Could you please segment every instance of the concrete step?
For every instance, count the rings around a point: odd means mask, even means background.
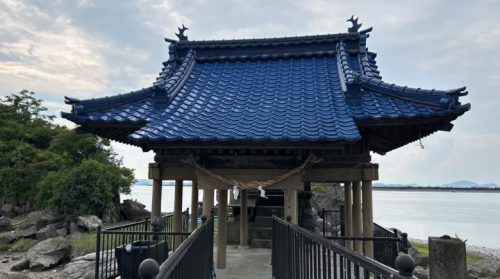
[[[252,230],[252,239],[269,239],[269,241],[272,237],[272,228],[258,227],[254,227]]]
[[[267,239],[252,239],[252,243],[251,247],[254,248],[268,248],[270,249],[272,244],[271,240]]]
[[[256,215],[259,216],[272,216],[273,209],[275,212],[276,210],[276,215],[279,216],[283,216],[284,210],[283,206],[257,206],[256,211]]]
[[[253,226],[254,227],[258,227],[271,228],[272,226],[272,217],[270,216],[256,216],[255,219]]]

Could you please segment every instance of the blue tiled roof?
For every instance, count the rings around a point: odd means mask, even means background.
[[[383,82],[375,60],[376,54],[366,50],[367,30],[356,33],[289,38],[225,41],[184,41],[172,43],[170,47],[171,56],[151,87],[118,96],[87,100],[67,99],[67,103],[73,105],[72,113],[63,113],[63,117],[82,125],[90,123],[142,123],[142,127],[128,136],[130,142],[165,141],[358,141],[361,137],[356,124],[357,120],[405,119],[440,116],[457,116],[468,110],[470,106],[460,104],[459,97],[466,94],[465,88],[449,90],[427,90],[399,86]]]
[[[287,59],[240,62],[225,62],[197,64],[186,83],[172,102],[163,113],[153,116],[153,120],[143,128],[131,135],[132,139],[165,140],[217,140],[221,141],[234,140],[291,140],[298,141],[339,140],[354,141],[361,138],[340,89],[336,61],[334,57]]]

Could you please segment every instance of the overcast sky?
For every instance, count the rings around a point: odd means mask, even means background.
[[[422,140],[423,150],[416,142],[382,156],[374,155],[372,160],[380,164],[380,181],[387,183],[416,183],[424,185],[434,185],[466,179],[481,183],[500,182],[500,53],[500,1],[429,1],[334,1],[330,0],[260,1],[243,0],[235,1],[163,1],[157,0],[117,1],[18,1],[0,0],[0,97],[26,89],[36,92],[53,114],[59,116],[61,110],[69,111],[70,107],[64,104],[64,95],[80,98],[99,97],[127,92],[150,86],[161,69],[161,62],[168,58],[168,49],[163,37],[175,38],[178,26],[184,24],[191,29],[186,32],[190,40],[294,36],[346,32],[348,25],[345,21],[353,14],[359,16],[364,28],[374,27],[368,42],[368,49],[378,53],[377,61],[384,80],[402,85],[426,88],[449,89],[466,85],[470,93],[463,101],[472,103],[472,110],[454,122],[455,127],[450,133],[439,132]],[[147,175],[147,164],[152,161],[152,153],[143,153],[140,149],[121,144],[114,144],[115,149],[123,158],[125,165],[135,169],[136,177],[144,179]]]

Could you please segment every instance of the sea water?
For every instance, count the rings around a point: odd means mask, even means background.
[[[385,227],[394,227],[408,233],[409,238],[426,240],[430,236],[440,236],[444,235],[457,236],[469,244],[500,249],[500,193],[468,192],[452,192],[374,191],[373,195],[374,213],[374,221]],[[151,210],[151,200],[152,186],[132,186],[131,195],[122,195],[122,199],[130,198],[135,199],[146,205],[147,210]],[[162,186],[162,212],[173,212],[174,187],[170,186]],[[183,210],[191,206],[191,187],[184,187],[182,202]],[[202,191],[200,191],[199,200],[202,201]]]

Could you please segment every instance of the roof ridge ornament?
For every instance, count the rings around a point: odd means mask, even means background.
[[[351,22],[352,24],[352,26],[348,28],[348,32],[351,33],[357,33],[359,29],[362,25],[362,23],[358,23],[359,17],[354,18],[354,15],[352,15],[351,18],[346,21],[347,22]]]
[[[178,27],[179,33],[175,33],[176,36],[178,37],[179,41],[187,41],[188,39],[188,37],[184,35],[184,32],[187,30],[189,30],[189,28],[185,27],[183,23],[182,25],[182,28]]]

